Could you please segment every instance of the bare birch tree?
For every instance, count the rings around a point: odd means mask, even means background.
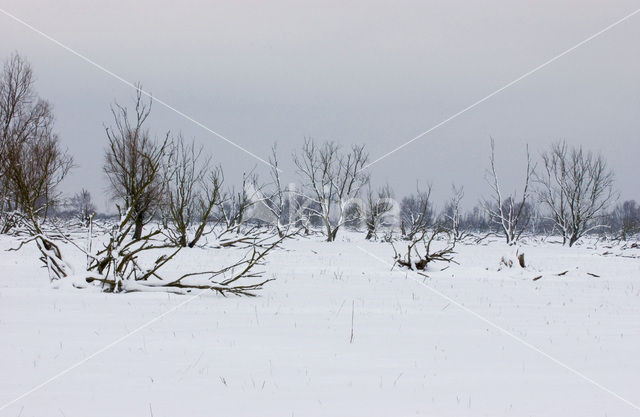
[[[261,200],[267,212],[267,217],[270,223],[273,224],[279,236],[282,237],[286,235],[291,228],[295,226],[296,221],[299,215],[299,200],[294,185],[290,184],[286,187],[282,183],[279,166],[279,161],[277,153],[277,145],[273,144],[269,161],[271,166],[270,171],[271,180],[269,185],[262,187],[262,193],[263,197]]]
[[[452,195],[445,207],[442,213],[440,223],[446,227],[457,241],[461,240],[468,235],[468,234],[463,225],[463,217],[460,205],[464,195],[464,191],[462,187],[459,188],[454,185],[452,187]]]
[[[493,138],[491,138],[490,168],[485,177],[492,191],[492,199],[483,203],[483,206],[493,223],[499,226],[508,244],[514,244],[518,240],[525,229],[529,221],[529,216],[527,216],[527,201],[531,195],[530,182],[536,168],[532,165],[529,150],[527,144],[526,151],[526,164],[525,179],[522,193],[519,197],[516,193],[505,196],[501,188],[499,177],[497,173],[495,161],[495,144]]]

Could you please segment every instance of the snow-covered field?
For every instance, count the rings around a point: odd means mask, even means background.
[[[365,416],[640,416],[640,411],[622,399],[640,405],[640,257],[640,250],[587,242],[572,249],[553,243],[523,242],[519,248],[526,253],[527,268],[500,268],[500,257],[514,252],[500,241],[458,246],[456,259],[461,265],[433,264],[428,278],[391,268],[393,249],[386,243],[365,242],[363,235],[344,231],[334,243],[323,242],[321,237],[290,240],[269,258],[266,277],[275,277],[256,298],[204,294],[199,297],[158,293],[107,294],[70,288],[52,289],[32,246],[15,253],[5,251],[17,243],[11,238],[0,235],[0,407],[184,301],[192,300],[0,411],[0,416]],[[188,249],[194,265],[206,267],[216,255],[214,250]],[[520,341],[497,329],[460,305],[505,329]],[[546,355],[594,381],[586,380]],[[76,252],[77,264],[84,261]]]

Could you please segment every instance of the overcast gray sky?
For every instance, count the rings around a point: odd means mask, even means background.
[[[640,1],[539,1],[355,1],[351,2],[247,1],[114,1],[60,0],[49,2],[1,0],[0,7],[132,82],[141,81],[145,90],[266,159],[272,142],[278,141],[286,179],[294,180],[290,154],[308,136],[345,143],[366,143],[373,160],[638,8]],[[524,152],[527,142],[535,155],[558,138],[603,153],[614,168],[622,198],[639,200],[638,159],[640,152],[640,14],[371,167],[374,183],[389,182],[400,196],[413,191],[416,181],[433,183],[436,198],[446,198],[452,182],[465,187],[467,206],[472,205],[488,190],[482,176],[488,160],[490,135],[496,140],[498,168],[508,189],[515,189],[524,175]],[[109,105],[115,100],[129,104],[135,91],[0,13],[0,55],[3,59],[16,50],[31,62],[37,77],[37,91],[55,106],[58,132],[78,164],[63,188],[70,193],[87,187],[105,210],[105,182],[101,169],[106,139],[102,125],[110,120]],[[203,144],[223,166],[228,181],[258,164],[258,172],[266,172],[259,162],[156,103],[153,111],[151,129],[159,134],[169,128]]]

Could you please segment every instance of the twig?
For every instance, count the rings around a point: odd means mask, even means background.
[[[354,300],[352,300],[352,311],[351,324],[350,343],[351,344],[353,343],[354,337]]]

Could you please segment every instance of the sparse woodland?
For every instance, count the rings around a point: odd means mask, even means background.
[[[279,169],[281,156],[274,144],[270,158],[271,170],[264,180],[250,170],[241,178],[225,178],[220,155],[212,154],[176,133],[155,131],[148,121],[154,101],[138,89],[132,102],[115,102],[105,123],[103,171],[117,216],[106,217],[97,212],[89,191],[84,189],[72,196],[61,195],[59,186],[74,165],[56,133],[52,106],[35,92],[33,69],[17,53],[5,60],[0,79],[0,233],[17,235],[21,242],[15,250],[32,243],[39,249],[40,259],[51,280],[74,278],[74,286],[97,286],[109,292],[156,291],[183,293],[195,290],[211,290],[222,294],[253,295],[270,280],[262,271],[271,251],[277,250],[285,239],[320,233],[328,243],[336,240],[342,228],[357,228],[370,240],[393,246],[395,265],[423,272],[433,262],[454,262],[456,244],[473,244],[489,234],[501,235],[510,246],[529,235],[558,236],[571,247],[587,234],[597,234],[613,239],[629,240],[640,232],[640,208],[635,201],[618,201],[613,172],[601,155],[559,141],[535,157],[525,148],[526,161],[521,173],[522,188],[516,192],[505,191],[501,180],[495,142],[490,139],[486,197],[471,210],[463,210],[464,189],[454,186],[450,200],[436,203],[432,198],[432,185],[418,185],[412,196],[396,196],[389,184],[376,184],[366,168],[369,156],[364,144],[345,148],[334,142],[306,138],[291,158],[297,170],[297,183],[284,185]],[[207,270],[190,270],[188,265],[170,269],[166,266],[181,262],[180,253],[202,247],[235,254],[234,260]],[[86,255],[86,268],[76,272],[65,260],[59,244],[66,243]]]

